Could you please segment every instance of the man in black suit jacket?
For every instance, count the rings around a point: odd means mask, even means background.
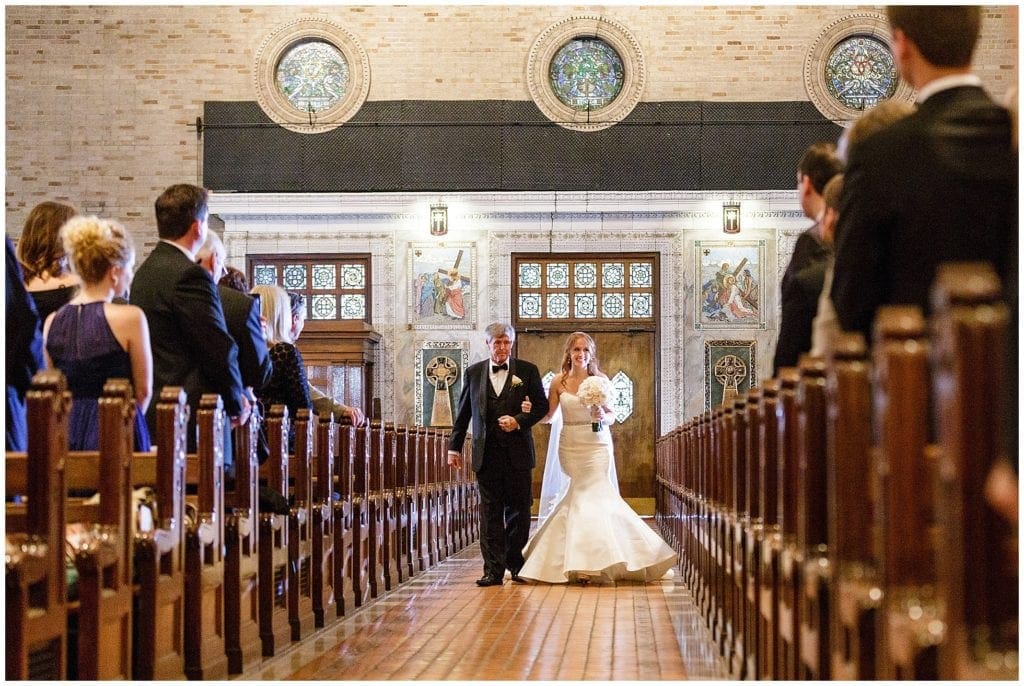
[[[461,453],[471,419],[473,440],[472,467],[477,477],[481,498],[481,550],[484,560],[484,574],[476,583],[481,586],[501,585],[506,568],[511,572],[513,581],[523,582],[518,573],[524,562],[522,551],[528,541],[532,500],[531,487],[531,471],[535,465],[535,451],[531,428],[548,412],[548,402],[537,367],[530,362],[509,357],[516,332],[510,325],[495,322],[486,328],[486,342],[490,355],[489,359],[471,365],[466,371],[448,449],[448,464],[457,468],[461,467]],[[522,403],[528,398],[533,402],[529,412],[522,412]]]
[[[207,191],[187,183],[169,186],[155,202],[158,231],[161,240],[139,268],[133,281],[129,302],[142,308],[149,324],[154,366],[154,388],[159,390],[166,386],[181,386],[186,391],[191,408],[188,433],[188,451],[196,448],[195,418],[202,393],[220,394],[231,427],[244,424],[250,414],[250,405],[244,390],[238,365],[238,348],[227,328],[219,294],[208,272],[196,263],[195,252],[204,242],[207,231]],[[225,430],[225,474],[231,475],[230,432]],[[156,403],[151,403],[146,417],[151,433],[155,435]]]
[[[816,222],[798,237],[792,256],[780,283],[780,300],[781,316],[773,363],[773,375],[778,375],[780,368],[797,365],[800,354],[810,351],[812,322],[817,310],[817,301],[823,286],[826,265],[831,253],[821,235],[821,219],[826,207],[822,195],[826,185],[842,168],[833,143],[815,143],[806,150],[797,166],[797,189],[802,210],[807,218]]]
[[[220,237],[210,229],[206,240],[197,253],[199,264],[209,272],[218,289],[228,330],[238,346],[238,363],[243,385],[251,392],[260,390],[270,380],[273,368],[260,320],[261,312],[259,301],[254,297],[218,283],[226,270],[226,252]],[[255,397],[250,394],[250,401]]]
[[[1018,170],[1010,116],[981,89],[979,79],[970,72],[970,60],[980,30],[980,7],[928,7],[900,6],[887,8],[893,34],[892,47],[902,76],[918,90],[918,111],[862,141],[850,151],[836,235],[836,254],[832,296],[841,329],[863,332],[868,338],[877,307],[888,304],[916,304],[929,311],[929,292],[938,264],[948,261],[981,260],[993,263],[1004,282],[1017,257],[1008,240],[1018,229]]]

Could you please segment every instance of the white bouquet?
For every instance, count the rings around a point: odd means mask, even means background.
[[[590,376],[580,384],[577,392],[577,396],[585,407],[592,408],[605,405],[609,398],[611,390],[608,380],[603,377],[597,376]],[[595,433],[600,430],[600,423],[595,420],[592,424],[592,429]]]

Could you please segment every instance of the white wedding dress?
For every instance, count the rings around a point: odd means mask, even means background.
[[[525,564],[520,571],[520,576],[550,583],[568,583],[585,577],[594,582],[609,582],[617,580],[647,581],[660,579],[670,572],[676,561],[676,554],[632,509],[619,495],[617,488],[609,479],[609,464],[613,459],[613,446],[608,428],[602,426],[599,432],[592,431],[590,412],[574,394],[562,390],[559,401],[563,424],[559,437],[553,427],[551,441],[558,440],[558,456],[562,469],[570,479],[567,491],[550,511],[524,549]]]

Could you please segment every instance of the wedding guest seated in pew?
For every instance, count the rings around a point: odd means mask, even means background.
[[[137,306],[111,303],[114,297],[125,297],[132,280],[135,253],[131,237],[119,222],[90,216],[73,218],[64,225],[61,235],[73,272],[81,279],[81,288],[72,300],[47,318],[44,327],[45,351],[49,368],[61,370],[67,378],[73,401],[70,417],[68,444],[69,450],[96,450],[99,438],[99,417],[98,400],[109,377],[127,378],[131,380],[137,409],[134,426],[134,450],[149,451],[151,447],[145,416],[152,394],[152,361],[148,325],[143,311]]]
[[[41,323],[52,313],[68,302],[76,293],[79,282],[78,277],[68,269],[68,256],[60,237],[60,230],[67,221],[78,214],[76,209],[68,204],[51,201],[45,201],[35,206],[26,219],[17,248],[18,259],[22,267],[25,286],[33,298]]]

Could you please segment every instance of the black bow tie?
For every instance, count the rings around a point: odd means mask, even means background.
[[[496,373],[500,370],[508,370],[508,363],[503,363],[498,365],[492,365],[491,368],[492,373]]]

